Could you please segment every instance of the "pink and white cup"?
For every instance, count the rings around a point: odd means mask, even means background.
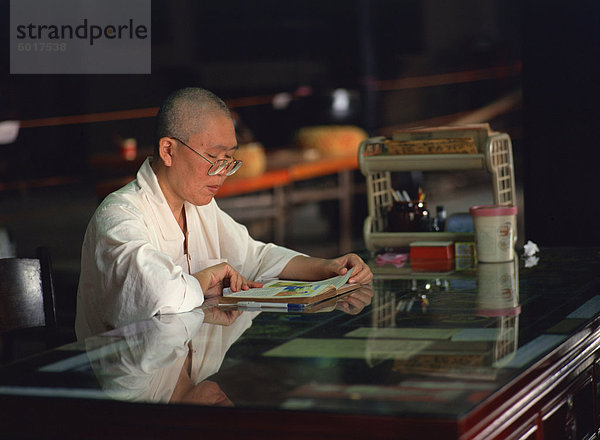
[[[514,257],[514,248],[517,238],[516,224],[517,206],[486,205],[474,206],[470,208],[470,213],[473,219],[477,256],[478,261],[488,263],[513,261]]]

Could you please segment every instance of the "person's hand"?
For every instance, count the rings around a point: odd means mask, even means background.
[[[327,260],[328,269],[333,273],[337,275],[344,275],[352,267],[353,271],[348,283],[353,284],[353,283],[366,284],[371,282],[373,275],[367,264],[357,255],[353,253],[350,253],[334,259]]]
[[[187,403],[227,407],[233,407],[234,403],[227,396],[217,383],[209,380],[205,380],[197,384],[194,384],[188,373],[182,370],[174,391],[169,403]]]
[[[203,308],[204,314],[204,322],[207,323],[220,325],[224,326],[228,326],[232,324],[244,311],[238,310],[222,310],[218,307],[214,307]]]
[[[223,288],[228,287],[234,292],[256,287],[262,287],[262,283],[247,280],[228,263],[220,263],[193,274],[194,277],[198,279],[206,298],[222,295]]]
[[[336,309],[346,313],[354,315],[359,313],[366,306],[370,304],[373,296],[373,291],[371,287],[367,286],[362,286],[339,300],[336,304]]]
[[[195,386],[193,392],[190,392],[191,402],[198,404],[226,407],[233,407],[234,403],[227,396],[217,383],[209,380],[204,380]]]

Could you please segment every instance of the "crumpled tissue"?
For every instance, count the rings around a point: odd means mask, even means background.
[[[540,251],[539,247],[535,243],[530,240],[528,240],[526,244],[524,246],[524,256],[527,257],[532,256],[539,252]]]
[[[524,265],[526,268],[533,267],[537,265],[539,261],[539,257],[535,256],[540,250],[536,244],[529,239],[524,246],[524,251],[523,255],[524,259]]]

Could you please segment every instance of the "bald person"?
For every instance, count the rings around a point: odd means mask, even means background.
[[[88,225],[82,246],[80,279],[78,284],[75,330],[79,339],[160,314],[186,312],[202,305],[205,299],[221,295],[223,287],[228,286],[234,291],[262,286],[253,280],[268,278],[304,280],[319,280],[346,273],[351,268],[355,268],[349,282],[368,284],[372,278],[371,271],[361,258],[352,253],[333,259],[313,258],[274,244],[254,240],[243,225],[239,224],[219,208],[214,198],[226,178],[237,171],[243,164],[235,158],[237,140],[231,113],[224,102],[211,92],[200,88],[186,88],[173,92],[164,102],[157,113],[154,155],[146,159],[139,170],[135,180],[108,196],[98,207]]]

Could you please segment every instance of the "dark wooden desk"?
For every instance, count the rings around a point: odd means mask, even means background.
[[[537,266],[503,264],[479,265],[477,269],[439,273],[413,272],[409,269],[378,268],[372,287],[373,298],[352,312],[341,309],[318,313],[245,312],[227,327],[212,322],[223,318],[211,304],[187,314],[164,316],[72,344],[0,370],[0,432],[4,438],[161,438],[360,439],[586,439],[596,438],[599,424],[600,290],[600,252],[595,249],[542,249]],[[181,380],[189,370],[192,380]]]

